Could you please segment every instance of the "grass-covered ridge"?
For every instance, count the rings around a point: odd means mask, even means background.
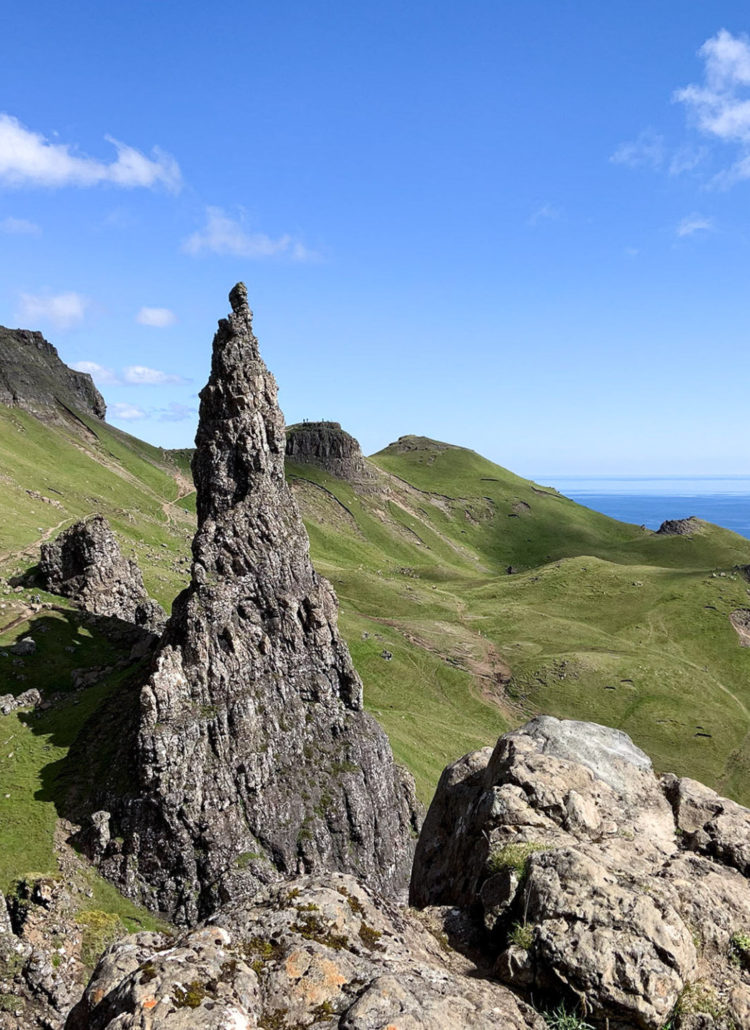
[[[741,648],[728,614],[749,605],[748,582],[735,566],[750,564],[750,540],[704,523],[693,537],[665,537],[607,518],[469,452],[422,438],[408,436],[370,459],[380,472],[374,481],[355,486],[311,465],[287,463],[287,475],[307,526],[315,566],[334,583],[340,602],[340,624],[365,685],[365,702],[388,732],[397,758],[414,772],[422,799],[429,800],[443,766],[467,750],[493,743],[499,733],[539,711],[620,726],[651,754],[658,768],[689,774],[749,803],[750,649]],[[92,419],[67,426],[42,423],[24,412],[0,407],[0,574],[12,579],[36,562],[40,542],[84,515],[100,510],[111,522],[125,551],[139,560],[148,589],[167,607],[186,582],[196,506],[188,477],[190,452],[164,452]],[[0,651],[29,632],[40,642],[39,653],[19,667],[0,657],[1,694],[36,687],[58,700],[37,718],[26,712],[0,718],[0,778],[10,787],[0,793],[0,886],[32,871],[55,871],[53,842],[61,797],[76,776],[67,753],[90,714],[122,688],[129,669],[116,667],[123,654],[102,632],[58,599],[42,595],[54,608],[33,612],[34,587],[5,587],[0,602]],[[79,695],[71,691],[71,670],[89,665],[112,669]],[[122,917],[106,899],[95,907]]]

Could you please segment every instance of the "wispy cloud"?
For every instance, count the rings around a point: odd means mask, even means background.
[[[206,210],[206,223],[204,227],[189,236],[183,243],[182,248],[185,253],[195,256],[205,252],[259,259],[275,257],[285,257],[291,260],[301,262],[319,260],[319,255],[305,247],[301,242],[287,234],[274,238],[262,233],[249,231],[242,221],[229,217],[223,209],[209,206]]]
[[[89,303],[87,298],[76,292],[67,292],[55,295],[41,294],[36,295],[24,293],[20,295],[17,316],[21,324],[33,327],[37,322],[49,324],[58,329],[67,329],[79,324],[83,319]]]
[[[702,84],[691,84],[674,92],[674,100],[684,104],[699,130],[707,137],[738,146],[738,153],[732,165],[717,177],[717,183],[727,185],[742,179],[750,178],[750,41],[746,35],[734,36],[725,29],[721,29],[717,34],[706,41],[698,52],[704,61],[704,75]]]
[[[547,221],[555,221],[560,219],[562,212],[551,204],[545,203],[534,211],[528,218],[528,225],[534,226]]]
[[[41,227],[35,223],[25,219],[10,216],[0,221],[0,232],[12,235],[30,235],[37,236],[41,234]]]
[[[133,421],[148,418],[148,412],[137,406],[127,403],[118,402],[110,406],[109,411],[110,416],[116,420]]]
[[[165,408],[159,410],[157,416],[159,421],[171,422],[184,421],[191,419],[198,413],[196,407],[176,402],[172,402]]]
[[[714,227],[713,220],[697,214],[692,214],[682,219],[675,230],[678,237],[686,237],[691,236],[698,232],[712,231]]]
[[[136,321],[140,324],[147,326],[159,328],[164,328],[174,324],[177,321],[176,316],[170,309],[157,307],[142,307],[136,316]]]
[[[123,382],[133,385],[159,385],[183,383],[186,381],[182,376],[140,365],[134,365],[126,367],[123,371]]]
[[[41,134],[29,130],[10,114],[0,114],[0,184],[13,187],[57,187],[68,186],[89,187],[104,183],[127,188],[139,187],[150,188],[161,186],[175,193],[181,187],[181,173],[176,160],[157,147],[153,148],[151,158],[136,149],[110,136],[104,138],[115,147],[116,155],[114,161],[104,162],[77,152],[71,144],[51,142]]]
[[[120,380],[114,370],[103,366],[98,363],[86,360],[76,362],[72,365],[72,369],[82,372],[88,373],[99,385],[118,385]]]
[[[632,168],[643,167],[659,168],[663,165],[666,155],[665,139],[651,129],[646,129],[633,141],[625,142],[619,145],[610,157],[612,163],[624,165]]]

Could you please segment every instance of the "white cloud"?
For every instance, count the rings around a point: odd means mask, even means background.
[[[713,230],[714,226],[712,219],[696,214],[692,214],[682,219],[676,229],[676,233],[678,237],[684,237],[693,235],[697,232]]]
[[[166,373],[166,372],[139,365],[126,366],[123,372],[123,377],[125,382],[133,385],[159,385],[179,383],[185,382],[184,378],[179,375]]]
[[[171,402],[166,408],[159,411],[158,417],[159,421],[184,421],[193,418],[197,413],[197,409],[192,406],[183,404],[176,402]]]
[[[560,209],[555,208],[552,204],[547,203],[535,210],[528,219],[528,225],[535,226],[544,221],[554,221],[559,219],[561,215]]]
[[[660,167],[665,158],[664,138],[650,129],[640,133],[636,140],[620,144],[610,157],[612,163],[625,165],[629,167]]]
[[[33,186],[49,187],[72,186],[86,187],[106,183],[126,188],[135,187],[151,188],[160,185],[177,192],[181,184],[181,174],[177,161],[157,147],[153,148],[151,158],[110,136],[105,137],[116,149],[116,159],[108,163],[77,153],[71,145],[51,142],[42,135],[26,128],[15,118],[7,114],[0,114],[0,183],[14,187]]]
[[[261,258],[283,256],[295,261],[308,261],[317,260],[319,256],[291,236],[287,234],[274,239],[265,234],[247,231],[242,222],[231,218],[219,207],[207,207],[206,212],[206,223],[205,227],[189,236],[183,243],[182,251],[195,256],[205,251],[223,255],[231,255],[252,258]]]
[[[140,324],[152,327],[160,328],[164,328],[174,324],[177,320],[175,315],[170,309],[154,307],[142,307],[139,311],[136,317],[136,321]]]
[[[112,417],[118,420],[133,421],[147,418],[148,414],[144,409],[128,403],[115,403],[109,407],[109,412]]]
[[[25,219],[17,218],[10,216],[0,221],[0,232],[15,235],[33,235],[37,236],[41,234],[41,228],[37,224]]]
[[[76,292],[68,292],[56,295],[35,295],[23,293],[20,296],[17,317],[23,325],[32,325],[38,322],[48,323],[58,329],[66,329],[78,324],[83,320],[86,309],[89,305],[89,300]]]
[[[675,92],[674,99],[685,104],[700,131],[705,135],[720,141],[739,145],[740,154],[731,167],[717,177],[717,183],[727,185],[750,176],[750,41],[746,35],[735,36],[722,28],[718,33],[703,44],[698,53],[704,60],[704,80],[702,84],[691,84]]]
[[[87,373],[100,385],[116,385],[120,383],[118,376],[114,371],[95,362],[86,360],[76,362],[72,366],[74,370]]]

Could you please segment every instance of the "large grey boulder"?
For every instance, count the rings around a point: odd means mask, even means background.
[[[260,358],[243,283],[230,292],[231,316],[220,321],[214,341],[211,377],[203,390],[193,466],[198,516],[190,587],[178,597],[140,697],[140,719],[134,760],[141,790],[126,809],[113,810],[113,837],[125,838],[122,853],[108,856],[107,872],[150,905],[169,912],[178,921],[193,923],[229,897],[285,876],[324,869],[348,870],[387,894],[406,888],[419,816],[410,777],[396,767],[385,733],[362,708],[362,685],[337,627],[337,603],[332,587],[312,568],[307,535],[284,477],[285,432],[275,381]]]
[[[544,1030],[544,1020],[501,985],[463,975],[465,965],[413,915],[378,898],[349,876],[334,874],[324,877],[304,877],[267,890],[251,903],[226,908],[211,923],[171,943],[154,934],[142,934],[117,942],[102,958],[81,1002],[68,1024],[68,1030],[244,1030],[276,1027],[351,1030],[497,1030]]]
[[[561,999],[580,1007],[594,1020],[618,1028],[660,1029],[672,1018],[671,1027],[724,1030],[733,1019],[739,1027],[750,1008],[750,982],[741,967],[747,961],[739,942],[750,939],[750,884],[746,878],[750,856],[750,812],[691,781],[656,777],[646,756],[622,732],[595,725],[542,717],[499,739],[495,748],[469,754],[445,770],[423,828],[412,875],[411,899],[418,907],[457,905],[474,925],[484,971],[539,999]]]
[[[160,633],[166,620],[166,614],[158,603],[149,597],[144,586],[142,575],[135,561],[124,558],[116,538],[107,520],[102,515],[95,515],[79,522],[65,530],[53,541],[42,544],[39,571],[44,588],[53,593],[72,598],[82,607],[96,615],[115,617],[142,627],[151,632]]]

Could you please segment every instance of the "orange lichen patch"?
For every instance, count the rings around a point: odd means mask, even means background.
[[[292,979],[300,979],[307,971],[310,962],[310,958],[306,951],[300,949],[292,952],[287,958],[285,964],[286,973]]]
[[[294,995],[302,1001],[305,1006],[315,1006],[331,1000],[337,994],[340,987],[348,982],[349,978],[343,974],[340,968],[335,962],[318,956],[314,956],[304,977],[299,979],[294,989]]]
[[[92,994],[92,999],[94,1006],[98,1005],[101,1002],[105,995],[105,991],[101,988],[97,988]]]
[[[147,1009],[152,1009],[157,1006],[157,1001],[154,997],[150,997],[142,1001],[142,1008]]]

